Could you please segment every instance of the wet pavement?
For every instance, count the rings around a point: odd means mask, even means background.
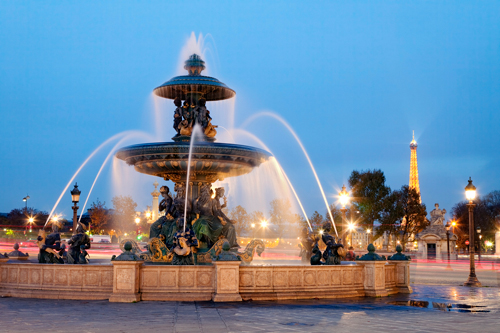
[[[121,304],[104,301],[76,301],[0,298],[0,332],[25,332],[30,331],[47,332],[130,332],[134,331],[191,332],[383,332],[395,331],[416,332],[463,332],[467,331],[498,332],[500,323],[500,288],[471,288],[456,286],[443,286],[413,285],[414,293],[409,295],[398,295],[381,298],[360,298],[333,300],[301,300],[297,301],[224,303],[202,302],[141,302],[133,304]]]

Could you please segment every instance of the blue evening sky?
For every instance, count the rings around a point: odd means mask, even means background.
[[[88,155],[108,138],[123,131],[138,130],[166,140],[174,134],[171,123],[173,103],[157,101],[160,109],[157,118],[150,91],[179,72],[181,53],[192,33],[202,34],[209,73],[236,90],[235,127],[241,126],[252,115],[262,111],[274,112],[284,118],[299,135],[313,162],[330,202],[353,170],[382,169],[392,189],[408,184],[412,129],[418,144],[419,175],[422,198],[430,211],[436,202],[449,211],[453,205],[464,198],[464,188],[470,175],[481,194],[500,189],[500,1],[120,1],[0,1],[0,108],[2,123],[0,134],[0,213],[23,207],[22,197],[30,194],[29,206],[50,211],[69,180]],[[297,190],[309,217],[316,209],[324,215],[325,206],[314,177],[298,145],[285,127],[271,118],[259,117],[244,127],[255,134],[273,151]],[[99,198],[111,206],[113,182],[139,184],[133,194],[141,211],[150,202],[153,177],[144,176],[137,181],[128,173],[114,174],[110,163],[104,169],[88,201]],[[100,167],[116,140],[95,156],[76,178],[85,198]],[[71,217],[71,201],[68,189],[55,212]],[[215,112],[214,124],[226,124],[223,112]],[[131,138],[122,145],[152,140],[143,136]],[[257,145],[251,141],[236,137],[236,142]],[[154,133],[157,126],[162,128],[161,134]]]

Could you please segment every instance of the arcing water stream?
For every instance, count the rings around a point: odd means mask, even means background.
[[[243,123],[242,127],[244,127],[253,121],[261,117],[269,117],[273,118],[277,120],[288,129],[288,130],[293,136],[301,148],[303,153],[307,160],[314,175],[323,198],[328,213],[336,234],[338,237],[338,234],[332,214],[322,186],[316,171],[312,162],[307,152],[300,139],[296,133],[293,129],[283,118],[276,114],[271,112],[260,112],[250,117]]]

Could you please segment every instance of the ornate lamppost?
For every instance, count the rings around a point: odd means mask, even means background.
[[[469,177],[468,184],[465,188],[466,196],[467,200],[470,202],[467,204],[469,212],[469,245],[470,267],[470,272],[468,280],[464,284],[464,286],[475,286],[480,287],[481,285],[476,276],[475,271],[474,254],[475,256],[474,243],[474,225],[473,210],[475,206],[474,200],[476,195],[476,187],[472,183],[471,177],[470,179]]]
[[[346,226],[346,213],[347,211],[346,206],[349,200],[349,194],[346,190],[345,184],[344,186],[343,184],[342,190],[339,194],[339,199],[342,206],[340,210],[342,214],[342,243],[345,247],[346,243],[346,231],[347,233]]]
[[[478,251],[478,262],[482,261],[481,260],[481,238],[482,240],[481,230],[480,226],[478,226],[476,227],[476,231],[477,233],[479,238]],[[478,264],[479,266],[479,263]]]
[[[77,226],[77,210],[80,208],[76,205],[78,204],[81,192],[78,188],[78,186],[76,182],[73,189],[71,192],[70,191],[72,197],[73,207],[72,206],[73,212],[73,234],[76,234]]]
[[[27,213],[27,202],[30,198],[30,197],[28,194],[27,196],[23,198],[23,200],[25,203],[25,213]]]

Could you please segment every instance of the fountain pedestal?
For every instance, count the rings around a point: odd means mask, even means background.
[[[364,283],[365,295],[368,296],[375,297],[388,296],[388,292],[386,289],[385,273],[385,269],[386,261],[368,261],[356,260],[356,263],[362,265],[364,269]]]
[[[242,301],[242,298],[239,292],[239,274],[239,267],[241,263],[240,261],[215,261],[215,266],[216,274],[215,293],[213,297],[213,302],[229,302]]]
[[[125,303],[138,302],[141,300],[141,296],[139,292],[140,284],[140,271],[143,261],[113,261],[113,293],[108,300],[111,302],[127,302]]]

